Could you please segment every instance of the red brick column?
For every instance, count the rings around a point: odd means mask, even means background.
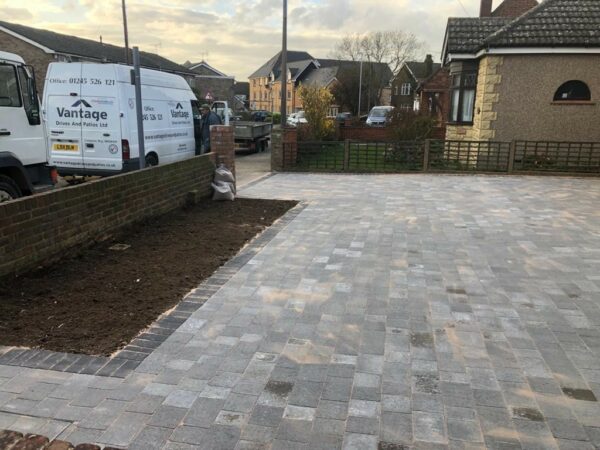
[[[285,128],[283,131],[283,137],[282,141],[283,149],[283,169],[295,166],[297,158],[298,138],[298,132],[296,128]]]
[[[235,153],[234,130],[232,126],[218,125],[214,125],[210,127],[211,147],[211,151],[215,156],[215,163],[218,164],[223,163],[235,176]]]

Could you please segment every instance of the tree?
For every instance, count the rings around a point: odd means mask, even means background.
[[[314,86],[301,85],[299,89],[298,93],[302,102],[305,116],[311,134],[314,139],[319,140],[324,139],[331,131],[331,123],[326,119],[334,96],[325,88],[321,88]]]
[[[382,92],[388,83],[386,72],[379,67],[378,63],[387,64],[395,76],[403,63],[416,57],[423,47],[423,43],[417,39],[415,35],[401,30],[394,31],[382,31],[372,32],[365,35],[355,34],[347,35],[335,44],[332,56],[338,60],[364,61],[363,68],[363,88],[366,92],[367,102],[362,104],[370,108],[371,101],[376,102],[381,98]],[[355,92],[356,103],[358,103],[358,88]]]

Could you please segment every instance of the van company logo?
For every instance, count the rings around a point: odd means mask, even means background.
[[[108,116],[108,113],[104,111],[103,112],[97,111],[91,111],[87,109],[83,109],[83,107],[88,108],[92,108],[92,105],[85,100],[81,98],[70,107],[74,109],[68,109],[64,107],[57,107],[57,112],[59,117],[62,118],[91,119],[98,123],[101,120],[107,120]]]
[[[86,100],[82,99],[77,101],[71,106],[74,108],[81,106],[85,106],[86,108],[90,108],[92,107]]]
[[[184,111],[184,108],[182,104],[178,102],[175,107],[175,109],[171,109],[171,114],[172,118],[182,118],[187,119],[190,117],[190,113],[188,111]]]

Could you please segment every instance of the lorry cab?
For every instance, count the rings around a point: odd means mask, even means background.
[[[51,170],[47,165],[48,155],[44,129],[40,114],[40,105],[37,92],[33,68],[26,65],[24,60],[16,54],[0,51],[0,202],[9,200],[33,193],[44,188],[51,187],[53,183]]]

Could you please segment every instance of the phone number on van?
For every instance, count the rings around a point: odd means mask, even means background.
[[[75,78],[63,79],[51,78],[47,80],[49,83],[60,84],[79,84],[83,85],[87,84],[96,85],[100,85],[104,84],[108,86],[115,86],[115,80],[107,79],[103,80],[95,78],[90,78],[88,81],[88,78]]]

